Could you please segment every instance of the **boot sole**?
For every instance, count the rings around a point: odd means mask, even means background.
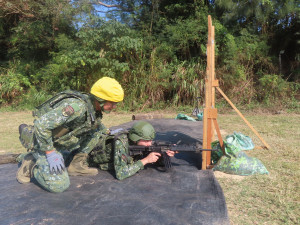
[[[29,177],[25,176],[22,176],[25,165],[25,161],[24,163],[23,161],[20,167],[17,172],[16,177],[17,181],[22,184],[25,183],[29,183],[31,179],[30,173],[31,174],[33,167],[34,169],[35,163],[35,161],[31,168],[29,168]],[[25,159],[26,158],[22,159],[25,160]]]
[[[16,178],[18,182],[22,184],[25,183],[29,183],[31,178],[29,177],[21,176],[20,174],[24,173],[22,172],[24,168],[23,163],[22,164],[19,169],[18,169]]]

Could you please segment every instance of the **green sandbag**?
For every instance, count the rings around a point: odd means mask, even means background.
[[[203,119],[203,115],[204,117],[203,112],[201,112],[202,113],[199,113],[195,116],[197,117],[197,121],[202,121]]]
[[[212,150],[213,149],[219,149],[216,151],[212,151],[211,156],[211,157],[213,164],[216,164],[220,159],[223,155],[223,152],[220,145],[219,141],[215,141],[211,143]],[[231,144],[229,144],[225,141],[223,141],[225,148],[225,150],[226,154],[235,156],[241,149]]]
[[[175,119],[180,120],[197,121],[195,119],[191,117],[181,113],[179,113],[176,117]]]
[[[238,147],[242,150],[250,150],[254,149],[254,145],[250,137],[243,134],[242,133],[234,132],[235,133],[231,135],[227,135],[226,138],[227,143],[234,145]]]
[[[265,167],[260,160],[256,159],[257,158],[247,156],[245,152],[241,151],[241,148],[232,144],[223,141],[224,143],[226,155],[223,155],[220,145],[219,141],[216,141],[211,144],[213,149],[219,149],[216,151],[212,151],[211,158],[214,166],[213,171],[219,171],[230,174],[241,175],[245,176],[249,175],[258,174],[267,174],[269,173]]]
[[[235,155],[237,156],[222,156],[218,163],[214,166],[213,171],[219,171],[230,174],[240,175],[244,176],[258,174],[269,174],[269,173],[261,161],[256,158],[247,156],[245,152],[241,151],[240,151]]]

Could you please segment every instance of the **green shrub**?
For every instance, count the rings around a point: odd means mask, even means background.
[[[16,67],[20,64],[18,62],[14,64],[9,68],[1,68],[0,73],[0,94],[1,98],[0,100],[0,104],[3,104],[10,103],[19,96],[23,94],[25,88],[31,87],[31,84],[28,78],[21,73],[17,71]]]
[[[18,109],[24,109],[31,110],[38,106],[53,96],[42,90],[38,91],[35,87],[31,87],[28,92],[21,97],[20,98],[18,104],[19,105],[15,107]]]
[[[282,103],[285,99],[289,99],[293,98],[299,88],[299,85],[294,84],[283,79],[280,75],[272,74],[268,74],[263,76],[259,79],[259,88],[258,86],[259,97],[264,103],[268,104],[276,101],[282,101]]]

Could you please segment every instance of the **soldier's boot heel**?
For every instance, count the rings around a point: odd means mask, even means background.
[[[32,154],[30,153],[26,155],[22,161],[22,163],[20,167],[17,172],[16,177],[17,181],[20,183],[29,183],[32,176],[32,170],[34,166],[36,161]]]
[[[98,169],[96,168],[92,168],[88,167],[87,160],[87,158],[88,154],[84,153],[79,153],[75,155],[68,168],[68,172],[70,176],[90,176],[97,175],[98,173]]]

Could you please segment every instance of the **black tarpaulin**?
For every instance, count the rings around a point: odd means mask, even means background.
[[[172,159],[173,169],[169,172],[162,172],[161,169],[153,166],[146,168],[135,175],[122,181],[118,181],[111,173],[101,170],[97,176],[85,177],[71,177],[71,187],[63,193],[55,194],[46,192],[33,183],[19,184],[16,180],[15,176],[17,169],[17,164],[6,164],[0,165],[0,183],[1,187],[0,204],[0,224],[101,224],[131,224],[173,224],[229,224],[225,199],[220,186],[211,170],[201,171],[196,166],[200,155],[193,153],[179,153]],[[202,141],[202,122],[196,122],[161,119],[150,121],[158,132],[156,139],[172,141],[174,143],[190,143]],[[128,129],[135,121],[120,126]]]

